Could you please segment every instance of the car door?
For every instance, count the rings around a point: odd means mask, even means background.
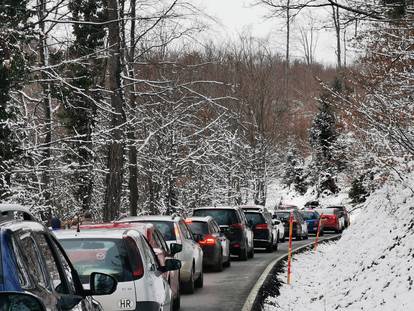
[[[214,220],[209,223],[209,225],[210,229],[213,235],[217,237],[219,240],[221,244],[223,257],[227,258],[228,257],[230,256],[230,251],[229,249],[230,245],[228,238],[221,232],[220,228]]]
[[[142,240],[143,258],[145,269],[147,276],[146,281],[149,281],[145,285],[151,286],[153,293],[154,301],[158,302],[162,308],[171,304],[171,291],[168,282],[163,275],[159,272],[160,264],[156,255],[153,250],[151,246],[146,239],[142,237],[141,240]]]
[[[201,274],[203,270],[202,266],[203,264],[203,255],[202,250],[198,243],[195,241],[190,229],[188,228],[187,223],[186,225],[184,221],[181,221],[182,226],[183,224],[184,230],[184,234],[188,242],[191,246],[193,251],[193,257],[195,261],[195,271],[197,275]]]
[[[248,243],[248,247],[249,249],[253,249],[254,247],[254,237],[253,230],[249,227],[248,222],[243,211],[239,210],[237,210],[239,216],[241,220],[241,223],[244,224],[246,235],[246,236]]]
[[[59,297],[52,290],[48,273],[42,259],[42,254],[33,236],[31,231],[18,231],[13,234],[12,238],[13,254],[19,269],[22,273],[23,279],[20,280],[22,289],[35,295],[40,298],[47,308],[51,310],[60,310],[59,305],[58,307]]]

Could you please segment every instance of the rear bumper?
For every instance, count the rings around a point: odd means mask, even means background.
[[[219,257],[220,253],[218,252],[221,251],[221,247],[219,248],[215,246],[204,246],[206,247],[202,247],[203,253],[203,265],[206,266],[211,266],[217,264]]]
[[[254,239],[254,247],[258,247],[261,248],[268,247],[271,242],[272,241],[261,239]]]

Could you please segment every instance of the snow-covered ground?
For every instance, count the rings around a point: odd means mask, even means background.
[[[268,298],[265,311],[281,310],[310,311],[356,310],[379,311],[403,311],[414,310],[414,172],[406,175],[405,182],[395,179],[389,181],[379,190],[373,193],[359,211],[359,216],[355,218],[350,228],[344,232],[342,238],[336,242],[319,246],[317,253],[313,251],[294,256],[292,280],[292,285],[283,285],[280,289],[280,296]],[[285,281],[285,277],[281,275],[281,280]]]

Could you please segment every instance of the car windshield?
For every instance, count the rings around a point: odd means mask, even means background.
[[[176,240],[176,236],[174,228],[174,222],[172,221],[141,221],[143,222],[150,223],[154,225],[162,234],[163,236],[166,241],[174,241]]]
[[[190,228],[193,233],[196,234],[208,234],[209,232],[208,228],[208,224],[205,222],[193,222],[195,221],[186,224],[190,227]]]
[[[232,209],[221,209],[216,208],[212,209],[199,209],[194,211],[193,215],[195,216],[202,217],[209,216],[213,217],[218,224],[218,225],[222,226],[223,225],[229,225],[233,224],[238,223],[238,220],[236,215],[236,211]]]
[[[64,239],[60,241],[65,250],[78,273],[83,284],[89,283],[89,277],[92,272],[99,272],[109,274],[116,278],[118,282],[132,281],[132,275],[128,259],[127,251],[122,239],[90,239],[80,238],[78,239]]]
[[[311,220],[316,219],[318,218],[318,214],[312,211],[302,211],[301,213],[304,219],[307,220]]]
[[[248,221],[251,221],[253,225],[261,224],[265,223],[265,220],[262,214],[258,213],[249,212],[245,212],[246,217]]]
[[[277,219],[280,219],[282,221],[288,221],[290,216],[290,212],[276,212],[275,214]]]

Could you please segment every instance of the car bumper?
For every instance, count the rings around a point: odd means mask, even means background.
[[[219,256],[219,251],[221,251],[221,247],[219,248],[218,248],[215,246],[207,246],[202,248],[203,250],[203,265],[206,266],[211,266],[216,264],[218,260]]]
[[[271,241],[263,239],[254,239],[254,247],[255,247],[261,248],[268,247],[271,242]]]

